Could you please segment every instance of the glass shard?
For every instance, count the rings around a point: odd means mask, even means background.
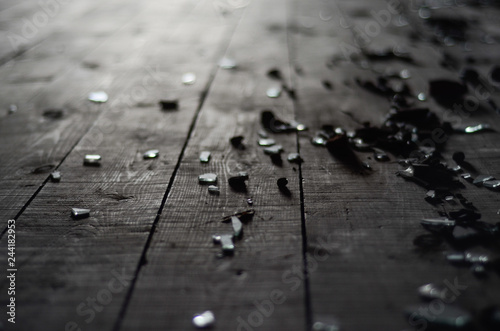
[[[270,138],[266,139],[259,139],[258,142],[259,146],[262,146],[267,147],[272,146],[276,144],[276,141],[273,139]]]
[[[232,226],[233,228],[233,233],[235,238],[239,238],[242,234],[242,227],[243,229],[242,223],[237,216],[232,216],[231,219]]]
[[[101,156],[96,154],[86,154],[84,158],[84,165],[91,166],[100,166],[101,162]]]
[[[204,173],[206,174],[199,175],[198,180],[199,178],[199,183],[205,185],[209,184],[213,184],[217,183],[217,175],[213,173]]]
[[[288,153],[287,159],[290,163],[294,163],[299,164],[303,162],[303,160],[300,155],[299,153],[290,153],[289,155]]]
[[[144,153],[143,156],[144,159],[153,159],[158,157],[159,155],[159,150],[155,149],[151,150],[149,150]]]
[[[411,78],[411,74],[409,70],[408,69],[404,69],[400,71],[399,76],[402,79],[407,79]]]
[[[426,101],[427,99],[427,97],[425,93],[422,92],[417,95],[417,99],[420,101]]]
[[[480,186],[484,184],[484,182],[491,181],[495,180],[496,179],[492,176],[488,175],[479,175],[473,180],[473,184],[479,186]]]
[[[390,161],[390,159],[388,155],[382,150],[377,148],[373,148],[374,158],[377,161],[381,162],[385,162]]]
[[[464,173],[460,175],[462,178],[468,181],[472,181],[473,179],[471,174],[469,173]]]
[[[266,94],[269,98],[277,98],[281,95],[282,89],[281,87],[272,87],[267,89]]]
[[[203,312],[203,313],[195,315],[192,320],[193,325],[198,328],[208,328],[212,327],[215,323],[215,317],[213,313],[214,312],[208,311]]]
[[[209,151],[202,151],[200,154],[199,159],[201,163],[208,163],[209,161],[211,156],[211,152]]]
[[[232,255],[234,252],[233,234],[226,234],[224,235],[220,235],[220,243],[222,247],[222,251],[224,255]]]
[[[208,188],[208,192],[213,195],[218,195],[220,194],[220,190],[218,186],[213,185],[209,185]]]
[[[88,97],[88,101],[89,100],[96,103],[104,103],[108,101],[108,96],[106,92],[100,91],[96,91],[98,92],[91,92]]]
[[[419,287],[418,292],[421,297],[426,300],[435,300],[433,299],[445,300],[448,289],[445,287],[430,283]]]
[[[262,138],[268,138],[268,136],[267,132],[266,132],[263,130],[259,130],[258,133],[259,137]]]
[[[264,149],[264,153],[267,155],[278,155],[282,153],[283,151],[283,147],[280,145],[275,145],[268,147]]]
[[[18,109],[17,105],[13,104],[12,104],[10,105],[9,105],[8,109],[8,113],[10,114],[15,113]]]
[[[183,84],[186,85],[193,85],[196,81],[196,75],[193,73],[186,73],[182,75],[182,79],[181,79]]]
[[[78,208],[72,208],[71,210],[71,214],[74,219],[79,219],[86,218],[90,216],[90,209]]]
[[[50,177],[52,182],[60,182],[61,178],[61,175],[59,171],[56,171],[52,172]]]
[[[483,186],[492,189],[500,189],[500,180],[490,180],[483,182]]]
[[[320,146],[325,146],[327,141],[327,140],[322,137],[318,135],[317,135],[312,138],[311,137],[311,142],[313,145]]]
[[[219,67],[223,69],[233,69],[237,67],[237,62],[232,59],[225,57],[223,57],[219,62]]]
[[[465,128],[458,128],[457,131],[465,133],[475,133],[483,131],[491,131],[491,129],[490,125],[486,124],[478,124],[478,125],[463,127]]]
[[[246,180],[250,179],[249,178],[249,176],[248,172],[242,171],[238,173],[238,176]]]
[[[214,244],[220,244],[221,240],[221,236],[219,235],[213,235],[212,238]]]
[[[252,198],[248,198],[247,200],[247,204],[250,206],[253,206],[253,199]]]
[[[159,104],[162,110],[166,110],[168,111],[173,110],[177,110],[178,108],[178,101],[176,100],[161,100],[160,99]]]

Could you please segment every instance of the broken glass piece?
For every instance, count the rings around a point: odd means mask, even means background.
[[[246,192],[247,190],[246,184],[245,182],[248,178],[248,176],[241,176],[237,175],[239,176],[230,177],[228,180],[228,182],[230,186],[234,191],[239,192]]]
[[[200,154],[199,158],[201,163],[208,163],[210,159],[211,155],[212,154],[208,151],[202,151]]]
[[[495,180],[496,179],[492,176],[486,175],[479,175],[473,180],[473,184],[479,186],[483,185],[484,182],[489,181]]]
[[[219,67],[223,69],[232,69],[236,68],[237,64],[234,60],[226,57],[223,57],[219,62]]]
[[[420,101],[426,101],[427,99],[427,97],[425,93],[421,92],[417,95],[417,99]]]
[[[159,155],[159,150],[155,149],[151,150],[149,150],[144,153],[143,156],[144,159],[153,159],[158,157]]]
[[[271,68],[267,73],[268,77],[273,78],[271,79],[281,80],[282,78],[281,72],[280,70],[276,68]]]
[[[489,180],[484,182],[483,181],[483,186],[492,189],[499,189],[500,187],[500,180]]]
[[[294,127],[289,123],[287,123],[275,117],[274,113],[269,110],[264,110],[261,114],[261,123],[263,128],[268,131],[275,133],[293,132],[297,131],[297,122]]]
[[[88,97],[88,101],[89,100],[96,103],[104,103],[108,101],[108,94],[102,91],[98,91],[96,92],[91,92]]]
[[[9,105],[8,109],[8,113],[10,114],[15,113],[18,109],[17,105],[13,104],[12,104],[10,105]]]
[[[43,116],[46,118],[51,119],[53,120],[62,118],[64,114],[64,110],[62,109],[46,109],[45,111],[44,109]]]
[[[460,175],[462,178],[468,181],[472,181],[473,179],[470,173],[464,173]]]
[[[263,130],[259,130],[258,133],[259,137],[262,138],[268,138],[268,134]]]
[[[361,164],[363,168],[370,170],[372,170],[372,168],[370,164],[366,162],[362,162]]]
[[[264,149],[264,153],[267,155],[278,155],[282,153],[283,151],[283,147],[280,145],[275,145],[268,147]]]
[[[464,260],[469,263],[472,264],[488,264],[490,261],[489,257],[486,255],[476,254],[470,253],[466,253],[464,256]]]
[[[85,218],[89,217],[90,213],[90,209],[78,208],[72,208],[71,210],[71,214],[73,218],[78,219]]]
[[[159,103],[161,107],[162,110],[177,110],[178,108],[178,101],[176,100],[160,100]]]
[[[84,158],[84,165],[91,166],[99,166],[101,163],[101,156],[96,154],[86,154]]]
[[[411,74],[409,70],[408,69],[404,69],[400,71],[399,76],[402,79],[407,79],[411,78]]]
[[[208,191],[209,193],[214,195],[218,195],[220,194],[220,190],[218,186],[213,185],[209,185],[208,187]]]
[[[243,171],[241,172],[240,173],[239,171],[238,176],[245,179],[246,180],[250,179],[249,178],[249,176],[248,172]]]
[[[419,287],[418,290],[419,295],[424,299],[429,300],[439,299],[440,300],[446,300],[446,293],[448,292],[448,288],[434,284],[430,283]]]
[[[231,255],[235,252],[234,251],[233,234],[226,234],[220,236],[220,243],[222,247],[223,254],[227,255]]]
[[[221,236],[219,235],[213,235],[212,238],[214,244],[220,244],[221,240]]]
[[[247,200],[247,204],[250,206],[254,205],[253,204],[253,199],[252,198],[248,198]]]
[[[451,231],[455,225],[457,223],[453,220],[452,220],[444,218],[442,219],[424,219],[420,222],[423,227],[427,230],[431,232],[437,233],[441,233],[445,231]]]
[[[490,131],[491,129],[490,125],[486,124],[477,124],[479,125],[472,126],[468,126],[464,128],[458,128],[457,131],[465,133],[475,133],[483,131]]]
[[[309,129],[303,124],[296,121],[292,121],[291,123],[290,121],[290,126],[296,129],[296,131],[305,131]]]
[[[448,254],[446,258],[449,263],[456,265],[460,265],[465,263],[465,254],[461,253],[451,253],[453,254]]]
[[[417,305],[406,308],[405,311],[407,318],[415,318],[420,321],[428,323],[429,329],[438,330],[463,330],[472,324],[472,317],[469,313],[458,307],[441,302],[440,307],[440,314],[430,314],[422,309],[421,305]]]
[[[276,141],[274,139],[270,139],[270,138],[268,139],[259,139],[258,142],[259,146],[263,146],[267,147],[272,146],[276,144]]]
[[[238,217],[234,216],[232,216],[231,219],[231,221],[233,229],[234,236],[235,238],[239,238],[242,234],[242,224]]]
[[[244,150],[246,148],[244,144],[241,142],[245,139],[244,138],[243,136],[235,136],[230,139],[230,142],[232,146],[240,150]]]
[[[299,164],[303,162],[303,160],[300,155],[299,153],[289,153],[287,159],[290,163],[294,163]]]
[[[238,217],[243,223],[245,223],[251,220],[255,214],[255,211],[251,209],[241,212],[239,212],[235,214],[223,217],[221,221],[226,223],[231,221],[231,217],[234,216]]]
[[[205,312],[195,315],[192,320],[194,326],[198,328],[209,328],[213,326],[215,322],[215,317],[212,311],[206,311]]]
[[[390,161],[390,159],[388,155],[382,150],[377,148],[373,148],[374,155],[374,159],[377,161],[382,162]]]
[[[55,171],[51,173],[51,181],[54,182],[60,182],[61,178],[61,175],[59,171]]]
[[[184,74],[183,74],[181,79],[183,84],[186,85],[193,85],[196,81],[196,75],[193,73],[186,73]]]
[[[318,136],[314,136],[311,140],[311,142],[313,145],[320,146],[325,146],[327,141],[327,140],[322,137],[317,135]]]
[[[272,87],[267,89],[266,94],[269,98],[277,98],[281,95],[282,89],[281,87]]]
[[[198,179],[200,184],[213,184],[217,183],[217,175],[213,173],[204,173],[206,174],[199,175]]]
[[[352,138],[352,142],[357,151],[367,151],[371,150],[371,146],[363,141],[363,139],[359,138],[354,138],[353,140]]]

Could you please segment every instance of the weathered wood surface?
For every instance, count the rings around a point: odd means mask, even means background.
[[[426,190],[395,175],[399,168],[396,155],[387,164],[374,161],[371,153],[356,153],[374,169],[362,175],[340,162],[324,148],[311,145],[310,137],[326,123],[353,131],[367,121],[379,126],[390,107],[389,101],[358,86],[356,79],[375,81],[380,74],[408,69],[412,77],[406,81],[415,95],[425,91],[428,101],[414,101],[456,125],[490,124],[497,132],[450,136],[441,154],[452,165],[452,153],[462,149],[476,174],[499,176],[498,114],[476,93],[481,109],[464,114],[441,107],[428,94],[428,81],[437,78],[458,80],[461,68],[473,65],[484,77],[498,61],[498,7],[450,6],[432,10],[432,14],[469,19],[467,45],[443,46],[417,9],[423,1],[345,0],[327,1],[265,0],[147,1],[113,1],[59,2],[57,14],[16,50],[7,37],[22,33],[23,26],[45,7],[36,1],[4,1],[0,6],[0,108],[0,214],[2,219],[17,218],[17,325],[1,320],[5,330],[190,330],[192,314],[212,309],[217,319],[215,330],[308,330],[315,321],[337,321],[342,330],[411,330],[402,308],[415,304],[425,308],[430,304],[420,300],[416,288],[422,284],[455,281],[466,286],[453,302],[471,312],[477,321],[483,308],[500,304],[500,281],[494,272],[486,279],[475,278],[468,268],[458,268],[446,262],[445,255],[455,250],[445,242],[431,252],[418,249],[412,240],[427,232],[418,224],[421,218],[438,216],[438,211],[457,209],[454,205],[434,206],[423,200]],[[310,127],[308,132],[269,135],[285,148],[282,167],[274,165],[257,144],[261,110],[269,109],[286,122],[296,119]],[[220,247],[212,242],[212,234],[232,232],[230,224],[219,222],[223,216],[253,207],[255,219],[244,226],[243,238],[235,242],[235,256],[219,258]],[[498,223],[499,193],[467,184],[460,192],[475,204],[486,222]],[[373,61],[360,65],[364,52],[394,48],[405,47],[416,62]],[[265,75],[270,68],[278,68],[297,97],[295,101],[284,92],[279,99],[267,98],[266,88],[281,84]],[[211,195],[196,177],[203,172],[217,172],[221,195]],[[227,179],[241,171],[249,172],[248,193],[236,193],[228,186]],[[85,99],[90,91],[104,90],[111,96],[107,104],[95,105]],[[103,155],[102,167],[84,167],[81,160],[89,152]],[[48,163],[62,172],[61,183],[49,182],[49,171],[33,171]],[[89,207],[93,211],[89,219],[71,220],[71,207]],[[157,100],[179,99],[180,109],[169,112],[159,111]],[[216,66],[223,55],[236,61],[239,67],[227,71]],[[65,108],[62,119],[48,119],[42,115],[47,108]],[[288,178],[291,198],[281,194],[275,182],[280,177]],[[305,162],[300,166],[286,162],[286,153],[300,151]],[[246,150],[232,148],[228,139],[243,134]],[[159,160],[142,160],[143,151],[155,148],[161,150]],[[2,270],[0,303],[5,307],[8,283]],[[180,78],[187,71],[197,76],[195,85],[181,85]],[[211,162],[203,165],[198,158],[202,150],[212,151]],[[0,259],[7,261],[7,235],[2,235]],[[380,22],[379,13],[388,12],[391,23]],[[18,112],[7,114],[9,104],[18,104]],[[491,98],[500,105],[499,93],[492,89]],[[471,252],[499,253],[478,247]],[[332,89],[324,88],[324,80],[331,82]],[[476,321],[475,330],[485,330]]]

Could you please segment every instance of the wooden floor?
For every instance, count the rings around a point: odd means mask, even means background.
[[[193,315],[210,309],[215,316],[214,330],[311,330],[338,330],[321,328],[321,323],[345,330],[426,330],[424,318],[404,315],[409,306],[429,310],[432,318],[444,317],[442,300],[422,301],[416,289],[427,283],[456,287],[451,305],[460,307],[473,316],[472,330],[488,330],[482,317],[486,308],[500,304],[500,274],[488,268],[486,277],[478,277],[467,267],[458,267],[447,262],[446,255],[459,251],[486,254],[493,260],[499,256],[499,245],[457,248],[445,240],[427,251],[414,243],[429,233],[420,224],[421,219],[441,217],[439,213],[461,208],[450,203],[433,205],[424,200],[427,190],[397,175],[399,155],[389,154],[391,162],[376,162],[371,152],[354,152],[372,167],[361,174],[310,140],[325,124],[351,131],[363,127],[365,121],[380,127],[390,107],[389,100],[360,86],[359,81],[376,81],[378,76],[407,69],[411,76],[406,80],[416,107],[427,107],[454,126],[489,124],[493,132],[451,135],[442,150],[442,160],[453,166],[452,153],[462,150],[474,170],[471,175],[485,174],[500,178],[499,116],[484,99],[470,91],[470,100],[480,102],[479,111],[456,112],[439,105],[429,94],[429,79],[458,80],[461,69],[470,65],[484,77],[500,62],[500,6],[479,1],[462,1],[468,5],[421,8],[423,1],[353,0],[152,0],[24,1],[2,0],[0,7],[0,143],[1,295],[1,330],[191,330]],[[268,109],[283,121],[305,123],[307,131],[268,135],[284,147],[283,165],[274,164],[258,143],[262,111]],[[465,187],[453,192],[463,194],[482,215],[481,220],[493,224],[500,221],[500,193],[476,186],[458,177]],[[212,235],[232,232],[231,224],[220,222],[224,216],[254,208],[254,219],[244,224],[243,237],[235,242],[234,256],[220,256],[221,247],[212,242]],[[466,41],[440,40],[425,19],[428,14],[466,20]],[[208,194],[207,186],[198,184],[198,174],[216,172],[221,195]],[[247,193],[234,192],[227,180],[242,171],[249,172]],[[395,48],[407,50],[412,61],[402,57],[380,58],[368,54]],[[8,266],[10,236],[8,219],[15,219],[15,264]],[[104,91],[110,96],[107,103],[96,104],[86,98],[91,91]],[[85,154],[101,154],[101,167],[83,166]],[[91,209],[90,217],[76,220],[70,216],[72,207]],[[160,110],[159,100],[178,100],[178,110]],[[286,176],[291,195],[282,194],[275,182]],[[217,65],[223,57],[236,61],[237,68],[227,70]],[[279,98],[268,98],[267,88],[286,86]],[[300,151],[303,164],[288,163],[287,154]],[[231,145],[230,138],[244,135],[244,151]],[[196,83],[186,86],[181,80],[184,73],[195,73]],[[143,160],[144,151],[159,149],[158,159]],[[10,298],[15,296],[15,325],[8,314]],[[211,151],[210,163],[199,162],[200,151]],[[267,75],[270,69],[280,69],[282,82]],[[15,294],[8,294],[11,280],[5,276],[15,273]],[[500,105],[500,92],[495,88],[489,99]],[[52,182],[49,173],[60,170],[61,182]],[[422,92],[427,96],[423,102],[414,97]]]

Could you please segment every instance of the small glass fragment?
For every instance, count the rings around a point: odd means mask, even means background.
[[[381,162],[385,162],[390,161],[390,159],[388,155],[382,150],[377,148],[373,148],[374,158],[377,161]]]
[[[253,206],[253,199],[249,198],[247,199],[247,203],[249,206]]]
[[[213,185],[209,185],[208,188],[208,192],[213,195],[218,195],[220,194],[220,190],[218,186]]]
[[[151,150],[149,150],[144,153],[143,156],[144,159],[153,159],[158,157],[159,155],[159,150],[155,149]]]
[[[242,234],[242,223],[237,216],[232,216],[231,219],[232,226],[233,228],[233,233],[235,238],[239,238]]]
[[[417,95],[417,99],[420,101],[422,101],[422,102],[427,100],[427,97],[425,93],[422,92]]]
[[[470,253],[466,253],[464,259],[467,262],[471,264],[488,264],[490,261],[489,257],[486,255],[476,254]]]
[[[267,132],[266,132],[263,130],[259,130],[258,133],[259,137],[262,138],[268,138],[268,136]]]
[[[249,178],[249,176],[248,172],[242,171],[238,173],[238,176],[246,180],[250,179]]]
[[[464,173],[460,175],[462,178],[468,181],[472,181],[473,179],[470,173]]]
[[[207,184],[213,184],[217,183],[217,175],[213,173],[204,173],[206,174],[199,175],[198,180],[199,178],[199,183],[202,184],[206,185]]]
[[[407,79],[411,78],[411,74],[409,70],[408,69],[404,69],[400,71],[399,76],[402,79]]]
[[[311,142],[313,145],[320,146],[325,146],[327,141],[327,140],[322,137],[317,135],[318,136],[314,136],[311,140]]]
[[[468,126],[463,129],[463,132],[466,133],[475,133],[483,131],[486,131],[491,129],[489,125],[487,124],[477,124],[479,125],[472,126]]]
[[[17,105],[13,104],[12,104],[10,105],[9,105],[8,109],[8,113],[10,114],[15,113],[18,109]]]
[[[281,87],[272,87],[267,89],[266,94],[269,98],[277,98],[281,95],[282,89]]]
[[[446,258],[449,263],[456,265],[460,265],[464,263],[465,263],[465,255],[462,253],[451,253],[453,254],[448,254]]]
[[[215,317],[213,313],[214,312],[208,311],[203,312],[203,313],[195,315],[192,320],[193,325],[198,328],[208,328],[212,327],[215,323]]]
[[[185,85],[193,85],[196,81],[196,75],[193,73],[186,73],[182,75],[182,83]]]
[[[223,69],[232,69],[236,68],[237,64],[234,60],[226,57],[223,57],[219,62],[219,67]]]
[[[61,175],[59,171],[55,171],[51,173],[50,177],[52,182],[60,182],[61,178]]]
[[[222,247],[222,250],[224,255],[232,255],[234,252],[233,234],[228,235],[228,234],[224,235],[221,235],[220,238],[220,243]]]
[[[86,154],[84,158],[84,165],[91,166],[100,166],[101,162],[101,156],[96,154]]]
[[[108,101],[108,94],[102,91],[98,91],[96,92],[91,92],[88,97],[88,101],[89,100],[96,103],[104,103]]]
[[[200,154],[199,158],[201,163],[208,163],[209,161],[211,156],[211,152],[209,151],[202,151]]]
[[[496,179],[492,176],[488,175],[479,175],[473,180],[473,184],[479,186],[483,185],[484,183],[485,182],[494,180]]]
[[[90,209],[78,208],[72,208],[71,210],[71,214],[74,219],[80,219],[89,217],[90,213]]]
[[[162,110],[177,110],[178,108],[178,101],[176,100],[160,100],[159,102],[159,106],[160,104]]]
[[[270,138],[266,139],[259,139],[258,142],[259,146],[262,146],[267,147],[272,146],[276,144],[276,141],[273,139]]]
[[[500,187],[500,180],[489,180],[484,182],[483,181],[483,186],[492,189],[499,189]]]
[[[445,300],[446,298],[446,294],[449,290],[445,287],[439,286],[431,283],[419,287],[418,290],[419,295],[424,299],[429,300],[439,299],[440,300]]]
[[[307,126],[303,124],[296,121],[292,121],[291,123],[290,121],[290,126],[296,129],[296,131],[304,131],[308,130]]]
[[[267,155],[278,155],[282,153],[283,151],[283,147],[280,145],[275,145],[268,147],[264,149],[264,153]]]
[[[289,153],[287,159],[290,163],[294,163],[299,164],[303,162],[303,160],[300,155],[299,153]]]

